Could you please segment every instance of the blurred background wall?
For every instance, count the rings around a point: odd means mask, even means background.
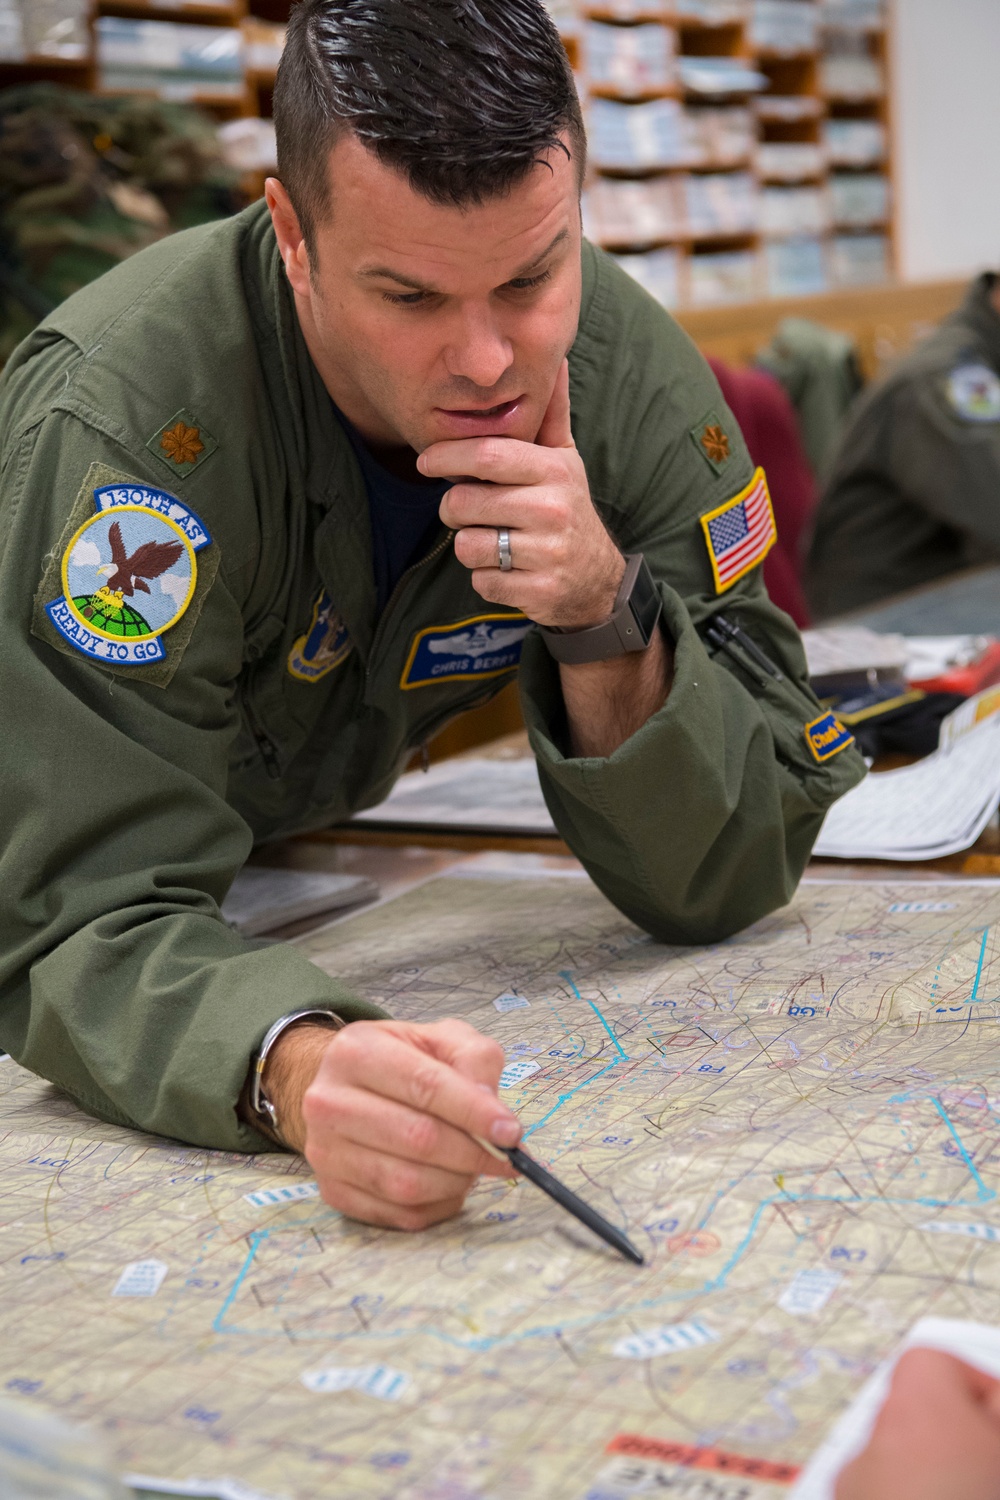
[[[1000,263],[1000,0],[895,0],[891,40],[897,215],[897,251],[900,276],[909,281],[965,276]]]

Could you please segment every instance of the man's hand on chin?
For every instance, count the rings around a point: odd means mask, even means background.
[[[427,477],[464,477],[446,493],[441,505],[441,520],[455,531],[455,556],[471,570],[474,589],[487,601],[519,609],[539,625],[573,631],[604,623],[611,615],[625,569],[625,559],[607,531],[593,503],[583,461],[575,447],[570,425],[568,364],[564,361],[535,443],[500,436],[463,439],[434,443],[419,456],[418,467]],[[672,681],[673,653],[659,629],[646,650],[607,661],[559,666],[574,755],[608,756],[664,704]],[[509,531],[512,569],[501,571],[498,536],[501,527]]]
[[[522,1132],[517,1118],[499,1100],[496,1092],[504,1060],[502,1048],[461,1020],[448,1020],[425,1025],[391,1021],[358,1021],[337,1032],[305,1024],[288,1030],[278,1041],[268,1061],[266,1085],[287,1143],[302,1154],[315,1172],[323,1200],[349,1217],[393,1229],[420,1230],[456,1215],[478,1175],[513,1176],[513,1171],[482,1150],[471,1137],[475,1134],[500,1146],[515,1146]]]

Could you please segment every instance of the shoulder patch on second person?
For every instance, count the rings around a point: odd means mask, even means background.
[[[201,519],[174,495],[95,463],[91,465],[36,595],[33,633],[100,663],[162,686],[168,683],[185,648],[218,565],[217,549]],[[203,568],[200,556],[209,548],[208,566]]]
[[[174,473],[186,477],[217,450],[219,444],[199,420],[185,409],[181,409],[168,419],[147,441],[146,448]]]
[[[762,561],[777,540],[776,525],[764,470],[758,467],[750,483],[729,501],[700,517],[717,594],[723,593]]]
[[[353,647],[348,631],[328,592],[323,589],[315,601],[309,630],[295,641],[289,653],[286,667],[292,676],[305,682],[314,682],[323,678],[346,660]]]
[[[855,743],[854,737],[831,711],[804,725],[804,734],[810,750],[816,761],[821,763],[829,759]]]
[[[400,688],[408,689],[450,681],[463,681],[491,678],[518,666],[524,638],[532,627],[531,622],[521,614],[506,612],[473,617],[448,625],[423,629],[415,633],[400,681]]]
[[[970,362],[955,366],[945,379],[945,391],[949,404],[956,415],[966,422],[977,423],[1000,423],[1000,376],[988,365],[978,362]]]
[[[690,437],[715,474],[720,474],[729,462],[732,455],[732,445],[729,435],[713,410],[690,430]]]

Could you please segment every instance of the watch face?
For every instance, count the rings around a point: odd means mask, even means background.
[[[636,577],[629,601],[629,605],[643,638],[644,645],[649,643],[662,605],[657,587],[644,560]]]

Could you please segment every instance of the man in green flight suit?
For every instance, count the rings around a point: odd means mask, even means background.
[[[233,220],[177,235],[137,255],[59,308],[15,353],[1,387],[0,586],[4,744],[0,1045],[100,1116],[209,1146],[251,1151],[282,1143],[305,1152],[327,1202],[357,1218],[414,1229],[456,1213],[477,1173],[499,1169],[469,1135],[513,1144],[521,1127],[497,1097],[501,1049],[460,1020],[417,1027],[388,1020],[290,947],[248,944],[220,920],[219,905],[254,842],[325,826],[383,798],[415,745],[519,674],[524,709],[548,802],[559,829],[609,898],[659,940],[714,941],[790,899],[827,807],[863,774],[850,737],[812,698],[795,629],[766,599],[758,564],[775,536],[768,495],[706,365],[672,320],[580,233],[579,193],[586,143],[572,78],[555,30],[537,0],[304,0],[293,15],[275,96],[280,168],[262,203]]]
[[[1000,279],[988,272],[974,280],[960,308],[861,398],[847,426],[817,515],[806,578],[808,598],[818,620],[846,612],[977,564],[1000,561]]]

